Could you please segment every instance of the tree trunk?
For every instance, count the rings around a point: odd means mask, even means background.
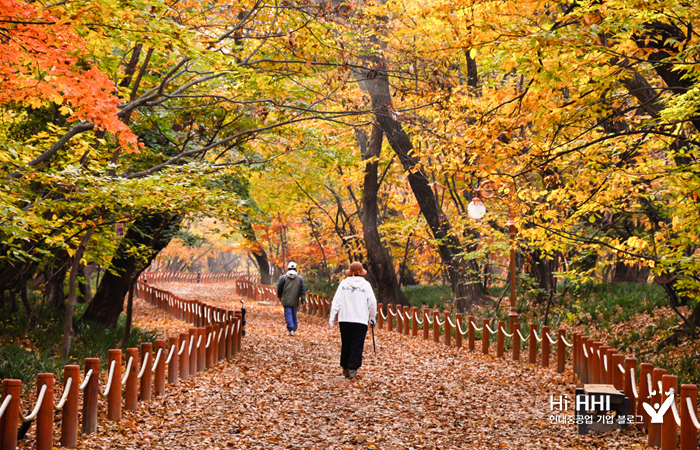
[[[249,250],[255,260],[260,276],[260,281],[262,285],[270,285],[271,283],[270,266],[266,251],[258,241],[250,219],[248,214],[244,214],[240,225],[241,233],[248,243]]]
[[[94,226],[86,231],[74,255],[69,278],[69,291],[65,314],[64,329],[63,338],[61,348],[61,359],[67,359],[69,355],[73,330],[73,319],[74,305],[76,300],[77,282],[78,272],[81,266],[81,260],[88,242],[94,230]]]
[[[115,255],[110,263],[109,269],[105,271],[93,298],[84,314],[83,319],[94,321],[109,327],[116,327],[119,316],[123,310],[124,300],[132,280],[136,278],[151,262],[160,251],[166,247],[179,227],[183,216],[166,213],[156,213],[138,217],[122,239]],[[150,249],[145,258],[138,258],[129,251],[139,244]]]
[[[66,275],[68,271],[69,261],[69,257],[65,251],[58,251],[52,264],[48,270],[45,291],[46,303],[51,309],[60,310],[65,310],[65,295],[64,288]]]
[[[124,332],[121,344],[121,349],[126,349],[129,341],[131,331],[133,314],[133,302],[134,292],[135,278],[131,283],[129,288],[127,304],[126,318]]]
[[[543,302],[551,297],[551,293],[556,291],[556,279],[553,274],[556,268],[558,259],[558,254],[553,259],[547,256],[543,256],[539,250],[535,250],[529,254],[530,259],[529,270],[530,274],[536,281],[540,291],[537,296],[538,302]]]
[[[378,160],[380,155],[383,137],[383,133],[378,126],[373,125],[371,137],[365,152],[364,161],[375,157],[375,161],[366,162],[365,167],[364,185],[362,197],[362,220],[364,240],[370,267],[377,283],[378,295],[378,301],[387,304],[396,304],[408,306],[409,304],[398,283],[394,266],[390,253],[382,241],[378,229],[378,214],[377,196],[379,187],[378,178]],[[358,140],[362,147],[362,141],[366,138],[358,133]]]
[[[479,267],[475,260],[466,261],[460,256],[463,250],[459,239],[454,235],[450,222],[440,207],[436,197],[430,186],[430,180],[419,164],[419,160],[413,156],[413,147],[409,137],[390,109],[392,102],[387,72],[383,70],[369,70],[356,71],[356,76],[361,87],[369,92],[376,120],[406,172],[410,187],[438,246],[438,251],[449,278],[455,299],[455,305],[458,311],[464,311],[485,298],[479,278]],[[383,61],[376,58],[375,67],[384,67]]]

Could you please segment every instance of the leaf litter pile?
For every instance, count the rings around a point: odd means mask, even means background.
[[[124,411],[121,423],[106,422],[102,410],[97,435],[81,436],[78,448],[161,449],[494,449],[506,448],[549,449],[645,448],[645,435],[635,430],[577,437],[576,426],[551,422],[550,416],[573,415],[573,406],[568,411],[550,410],[550,396],[568,395],[573,400],[575,383],[571,372],[559,375],[554,371],[474,353],[376,329],[376,356],[373,352],[371,333],[367,335],[361,378],[354,383],[343,378],[339,364],[340,340],[337,325],[331,331],[325,320],[299,313],[300,325],[295,336],[288,336],[281,307],[246,302],[247,326],[241,354],[166,390],[166,394],[149,403],[139,402],[138,411]],[[231,283],[207,285],[169,283],[163,287],[187,298],[241,306]],[[139,303],[135,323],[168,336],[188,326],[143,303]]]

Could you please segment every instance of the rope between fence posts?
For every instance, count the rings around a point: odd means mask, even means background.
[[[587,352],[585,344],[583,347],[582,345],[583,352],[586,359],[590,358],[589,357],[589,356]]]
[[[450,316],[446,316],[446,320],[448,321],[450,325],[453,329],[457,327],[456,326],[455,323],[453,323]]]
[[[98,388],[98,390],[99,394],[103,397],[107,396],[111,388],[111,386],[113,379],[116,360],[112,360],[110,364],[110,368],[108,378],[108,380],[104,393],[100,392]]]
[[[503,327],[501,325],[500,330],[506,337],[513,337],[514,334],[512,333],[507,333]]]
[[[0,407],[0,419],[2,419],[2,417],[9,404],[12,399],[12,395],[10,394],[8,394],[4,399],[2,404]]]
[[[542,340],[542,338],[538,337],[536,330],[534,330],[532,331],[534,336],[537,341],[537,342],[541,342]]]
[[[69,377],[66,383],[63,394],[58,404],[53,407],[54,411],[60,411],[62,410],[65,403],[70,392],[70,390],[72,386],[72,377]]]
[[[466,331],[462,331],[461,320],[459,320],[455,323],[457,323],[457,328],[460,334],[463,335],[467,335],[468,333],[468,327]]]
[[[568,343],[563,335],[562,337],[561,335],[561,339],[566,346],[569,347],[573,347],[573,344]]]
[[[387,308],[388,313],[393,317],[396,317],[397,316],[396,312],[394,312],[389,308]]]
[[[671,403],[671,407],[673,414],[674,419],[678,427],[681,427],[681,420],[677,410],[675,398],[675,390],[671,387],[667,398],[669,397],[673,397],[673,402]]]
[[[522,334],[519,329],[515,331],[518,333],[518,334],[521,340],[524,342],[528,341],[530,337],[529,334],[527,338],[525,338]]]
[[[175,346],[171,346],[170,349],[169,354],[166,360],[166,365],[170,364],[170,362],[174,353]]]
[[[545,335],[550,343],[550,344],[555,345],[557,342],[551,338],[550,334],[549,333],[549,332]]]
[[[442,323],[439,318],[439,316],[438,316],[434,318],[435,324],[436,322],[438,326],[440,326],[444,325],[445,321],[443,319]]]
[[[402,319],[403,321],[403,315],[400,308],[397,307],[396,310],[396,315]]]
[[[224,335],[224,339],[228,339],[228,335],[229,325],[227,322],[225,329]]]
[[[498,333],[497,332],[497,330],[492,330],[487,323],[484,323],[484,327],[486,327],[488,331],[492,334]]]
[[[696,429],[700,430],[700,422],[699,422],[695,412],[695,406],[692,401],[691,397],[687,396],[686,399],[686,403],[689,413],[692,422]]]
[[[647,374],[647,380],[649,393],[649,397],[656,395],[656,391],[653,390],[653,384],[651,376],[648,372]]]
[[[133,356],[130,356],[128,361],[125,373],[123,378],[122,379],[122,384],[125,384],[129,377],[133,361]]]
[[[178,356],[181,356],[184,352],[184,350],[186,346],[186,340],[183,340],[180,345],[179,351],[178,352]]]
[[[625,371],[624,367],[620,364],[618,362],[618,366],[617,364],[619,370],[623,373],[625,372]]]
[[[192,354],[192,351],[194,343],[194,335],[191,335],[190,338],[189,351],[188,349],[189,354]]]
[[[43,402],[44,397],[47,390],[47,386],[48,385],[44,384],[41,389],[38,397],[37,402],[32,412],[28,416],[24,416],[20,409],[19,416],[21,421],[25,423],[33,421],[36,417],[38,413]]]
[[[154,362],[152,366],[152,373],[155,373],[156,370],[162,353],[162,348],[158,348],[158,351]]]
[[[431,319],[429,315],[426,315],[424,321],[427,320],[428,322],[428,324],[432,325],[434,321]]]
[[[217,340],[217,345],[221,340],[221,338],[224,330],[220,328]]]
[[[150,356],[150,352],[148,352],[144,354],[144,359],[141,364],[141,369],[137,377],[138,380],[141,380],[147,367],[147,364]]]
[[[607,358],[607,354],[604,354],[603,357],[604,369],[607,373],[608,369]]]
[[[477,331],[482,331],[483,329],[483,327],[480,328],[476,326],[474,322],[472,321],[470,321],[470,323],[474,328]]]
[[[418,316],[418,311],[414,311],[414,319],[419,325],[423,325],[424,321],[419,319]]]
[[[389,315],[384,314],[383,310],[381,308],[380,311],[379,311],[383,319],[383,320],[387,320],[388,316]]]
[[[639,395],[637,390],[636,381],[635,370],[634,368],[630,368],[630,372],[631,382],[632,392],[635,399],[638,399]]]
[[[87,386],[93,373],[93,369],[90,369],[85,376],[83,383],[79,386],[79,390],[81,391],[85,391],[84,390]]]

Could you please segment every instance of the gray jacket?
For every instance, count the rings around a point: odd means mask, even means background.
[[[280,300],[283,306],[295,307],[300,305],[300,301],[305,301],[305,286],[302,277],[298,275],[296,271],[290,270],[280,280],[277,287],[277,296]]]

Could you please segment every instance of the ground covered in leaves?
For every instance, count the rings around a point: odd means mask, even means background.
[[[369,335],[365,347],[365,358],[359,382],[350,382],[343,377],[338,363],[340,347],[338,328],[329,329],[326,320],[300,315],[300,328],[295,337],[287,336],[281,307],[247,302],[247,326],[242,351],[234,358],[174,386],[169,386],[165,395],[147,404],[139,402],[139,411],[125,413],[120,423],[108,423],[101,417],[97,435],[80,437],[80,449],[114,448],[127,449],[217,449],[498,449],[502,448],[553,449],[644,448],[645,436],[632,430],[582,438],[575,435],[575,426],[552,423],[551,416],[573,415],[573,411],[550,410],[550,396],[568,395],[572,399],[575,382],[570,372],[562,375],[523,363],[516,363],[382,331],[376,333],[376,356]],[[172,283],[164,286],[183,297],[214,301],[239,302],[231,293],[232,284],[200,285]],[[141,326],[161,330],[165,336],[187,327],[140,302],[137,322]]]

